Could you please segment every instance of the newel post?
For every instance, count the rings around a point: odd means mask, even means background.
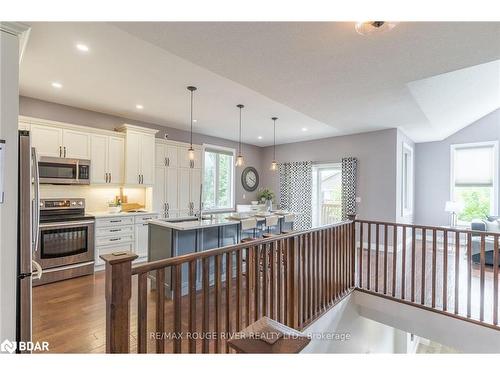
[[[130,353],[130,310],[131,288],[131,273],[132,261],[138,257],[136,254],[128,252],[120,252],[101,255],[100,257],[105,263],[105,289],[106,311],[106,353]]]
[[[289,250],[288,255],[289,255],[287,271],[288,284],[289,282],[287,301],[288,299],[288,306],[287,310],[288,312],[287,325],[295,329],[299,329],[299,321],[298,317],[299,313],[299,289],[298,266],[299,268],[298,259],[298,246],[299,238],[296,236],[289,238]]]
[[[350,233],[350,250],[351,254],[350,268],[351,266],[350,273],[350,285],[351,287],[355,287],[356,281],[355,282],[356,278],[355,272],[356,268],[355,263],[356,265],[356,214],[348,214],[348,220],[352,221],[351,225],[350,223],[351,228]]]

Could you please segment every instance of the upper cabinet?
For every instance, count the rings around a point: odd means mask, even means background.
[[[155,168],[155,138],[156,130],[147,129],[131,125],[126,124],[118,129],[125,133],[125,183],[133,185],[152,185],[154,181]]]
[[[124,139],[125,138],[98,134],[91,134],[91,183],[96,184],[123,184],[124,178]]]
[[[31,124],[31,138],[32,146],[36,148],[37,152],[40,156],[61,157],[80,159],[90,159],[90,134],[82,131],[60,128],[62,127],[49,126],[38,124]]]
[[[184,168],[201,168],[201,150],[198,146],[194,146],[193,144],[194,152],[194,160],[190,160],[189,157],[189,145],[185,146],[181,146],[178,148],[179,158],[179,167]]]

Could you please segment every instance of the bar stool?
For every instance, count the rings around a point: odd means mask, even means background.
[[[284,215],[283,220],[283,224],[281,228],[281,232],[282,234],[286,234],[292,232],[293,230],[293,224],[295,220],[295,214],[291,213],[289,214]]]
[[[241,238],[240,242],[243,243],[256,240],[257,220],[256,218],[252,217],[253,218],[242,219],[240,222],[240,238]]]

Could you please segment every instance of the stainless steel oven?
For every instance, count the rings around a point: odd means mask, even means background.
[[[85,201],[81,199],[42,199],[40,203],[40,216],[39,243],[38,252],[34,254],[36,261],[42,266],[44,277],[36,285],[61,280],[93,273],[94,263],[94,231],[95,221],[94,217],[85,215]]]
[[[40,183],[45,184],[56,184],[79,185],[83,185],[90,184],[90,160],[52,157],[40,157],[38,162],[39,178]]]

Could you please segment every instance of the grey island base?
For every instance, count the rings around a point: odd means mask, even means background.
[[[242,235],[240,221],[227,218],[228,214],[212,215],[210,219],[199,220],[193,217],[178,219],[157,219],[149,221],[148,248],[148,262],[222,247],[239,243]],[[293,230],[293,222],[285,222],[284,215],[279,215],[278,224],[274,230],[275,234],[280,234],[283,230]],[[182,269],[182,296],[188,293],[188,264],[183,264]],[[170,269],[167,268],[165,278],[165,293],[168,299],[172,297]],[[215,259],[211,257],[209,261],[209,279],[212,286],[214,280]],[[255,237],[261,237],[265,230],[263,226],[266,218],[258,218],[259,227],[255,232]],[[202,277],[201,262],[197,262],[197,290],[201,288]],[[226,260],[224,255],[221,261],[222,271],[222,281],[225,281]],[[155,273],[151,272],[150,279],[155,280]],[[154,290],[156,284],[153,282],[151,286]],[[232,262],[236,267],[236,261]]]

